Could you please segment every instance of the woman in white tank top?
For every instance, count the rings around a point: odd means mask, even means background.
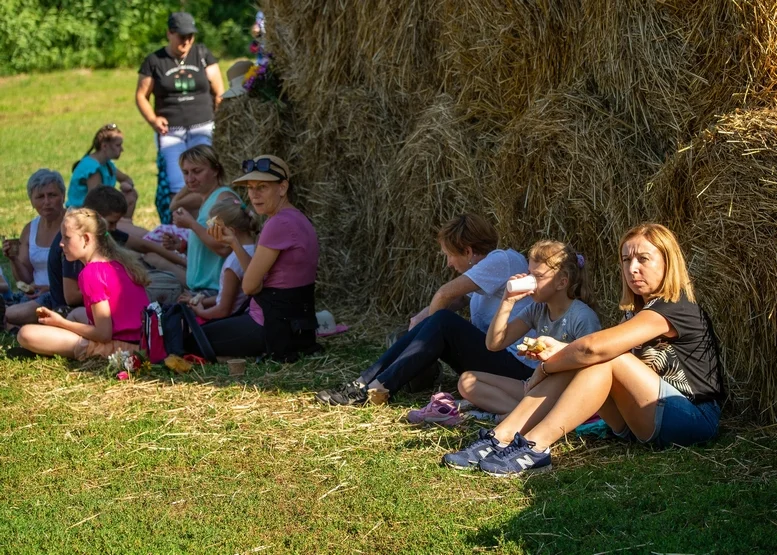
[[[6,314],[9,325],[20,325],[36,322],[35,309],[39,306],[45,306],[49,282],[47,269],[49,248],[60,229],[65,210],[63,204],[65,192],[64,180],[59,172],[41,168],[31,176],[27,185],[28,196],[38,215],[24,227],[19,242],[18,250],[11,240],[3,241],[3,253],[10,260],[14,280],[34,287],[34,291],[28,295],[28,299],[36,299],[8,307]]]

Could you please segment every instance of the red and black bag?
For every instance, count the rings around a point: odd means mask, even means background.
[[[140,349],[144,356],[153,364],[161,363],[168,355],[165,345],[163,325],[164,317],[164,308],[159,303],[155,301],[143,309],[141,319],[141,330]]]
[[[208,339],[196,319],[196,315],[188,304],[180,303],[169,305],[161,305],[157,302],[153,302],[144,309],[142,316],[141,340],[140,349],[153,365],[162,362],[170,354],[181,356],[185,354],[184,342],[189,334],[193,337],[202,356],[210,362],[215,363],[217,359]]]

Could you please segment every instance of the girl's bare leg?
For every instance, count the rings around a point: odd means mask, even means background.
[[[467,372],[461,374],[458,384],[458,390],[462,396],[480,409],[500,415],[509,413],[516,407],[523,397],[524,393],[524,381],[482,372]]]
[[[30,324],[22,327],[17,335],[17,339],[21,346],[36,353],[50,356],[59,355],[69,358],[75,358],[74,350],[76,346],[82,338],[78,335],[70,331],[55,327],[36,324]]]

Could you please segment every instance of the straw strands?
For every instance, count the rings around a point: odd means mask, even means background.
[[[321,241],[319,299],[363,312],[374,308],[406,317],[428,302],[432,292],[447,277],[434,237],[436,228],[451,215],[465,210],[481,212],[496,222],[504,246],[525,250],[537,239],[548,237],[569,241],[588,258],[606,324],[617,318],[618,281],[616,247],[619,235],[629,226],[649,218],[670,224],[691,249],[692,268],[703,298],[714,305],[716,292],[727,291],[728,267],[739,260],[738,310],[712,306],[725,345],[735,345],[743,327],[766,341],[775,291],[768,292],[767,269],[741,241],[762,245],[772,236],[764,196],[764,152],[738,152],[733,145],[751,145],[757,126],[749,122],[732,145],[720,139],[740,116],[726,115],[714,131],[706,131],[722,115],[741,107],[752,114],[773,104],[777,85],[777,11],[774,0],[663,0],[655,2],[636,0],[516,0],[506,3],[489,0],[418,0],[389,4],[369,0],[279,0],[266,4],[268,42],[284,81],[285,106],[271,106],[243,97],[225,102],[219,114],[216,144],[232,173],[239,159],[271,150],[290,162],[300,205],[313,220]],[[727,366],[737,382],[748,382],[741,391],[762,390],[761,415],[777,421],[777,387],[764,385],[772,352],[748,356],[730,349]],[[709,194],[694,198],[707,185],[724,188],[730,200],[743,186],[752,203],[724,208],[722,196],[712,206]],[[768,129],[771,119],[758,118]]]
[[[777,235],[777,112],[766,109],[734,112],[720,118],[716,125],[693,140],[672,159],[651,182],[651,219],[664,220],[676,231],[685,248],[700,301],[710,313],[725,347],[730,390],[742,400],[757,399],[758,416],[766,420],[777,421],[777,377],[772,370],[777,357],[777,245],[774,240]],[[749,403],[739,403],[740,408],[750,407]]]
[[[540,237],[550,237],[569,242],[587,258],[605,320],[616,323],[617,300],[614,295],[601,293],[618,291],[617,248],[620,235],[642,216],[643,190],[641,183],[658,169],[661,158],[640,140],[634,128],[617,115],[608,111],[604,102],[583,88],[571,88],[553,92],[531,106],[505,129],[495,155],[496,175],[488,183],[486,194],[503,236],[510,238],[508,244],[519,246],[525,251]]]

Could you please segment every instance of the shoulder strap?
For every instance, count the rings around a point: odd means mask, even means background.
[[[217,362],[217,358],[209,341],[196,319],[196,316],[190,306],[181,304],[181,308],[185,320],[191,333],[195,340],[204,358],[213,363]]]

